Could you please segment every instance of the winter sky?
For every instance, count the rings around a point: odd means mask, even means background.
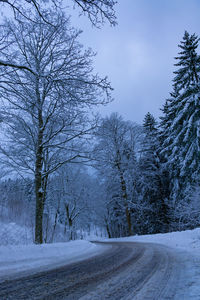
[[[77,18],[73,17],[71,22],[75,25],[83,29],[81,42],[98,52],[95,62],[95,67],[101,75],[108,75],[114,89],[115,89],[113,94],[115,101],[101,110],[104,115],[109,114],[114,111],[118,112],[126,119],[140,123],[142,123],[145,114],[149,111],[156,117],[160,117],[160,110],[171,89],[171,81],[173,77],[174,63],[174,58],[177,54],[179,50],[177,46],[182,38],[185,30],[200,35],[200,0],[118,0],[116,11],[119,25],[112,29],[108,24],[100,30],[91,27],[86,17]]]
[[[186,29],[190,34],[195,33],[200,36],[200,0],[118,0],[116,7],[116,13],[119,24],[115,27],[110,27],[108,23],[100,29],[93,28],[86,17],[78,17],[78,9],[72,11],[69,7],[65,11],[72,14],[72,25],[77,28],[83,29],[83,33],[81,37],[81,42],[87,47],[91,47],[97,54],[95,61],[95,70],[102,76],[108,75],[114,89],[113,96],[115,100],[110,104],[99,110],[104,115],[108,115],[112,112],[117,112],[123,116],[125,120],[130,120],[138,123],[142,123],[145,115],[149,110],[157,119],[161,114],[160,109],[163,105],[171,90],[171,83],[173,78],[174,62],[174,58],[179,51],[178,46]],[[9,14],[4,5],[4,15]],[[69,2],[64,0],[64,3]]]

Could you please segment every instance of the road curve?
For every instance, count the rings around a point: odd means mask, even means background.
[[[91,299],[130,300],[134,299],[139,300],[150,300],[179,299],[179,283],[184,270],[176,254],[171,250],[165,246],[148,243],[122,242],[107,242],[100,243],[112,246],[106,248],[105,252],[94,257],[77,263],[73,263],[50,271],[41,272],[36,274],[17,279],[6,281],[0,284],[0,299],[5,300],[14,299],[12,300],[32,299],[36,300],[43,299],[55,300],[57,299],[74,300],[76,299],[87,300]]]

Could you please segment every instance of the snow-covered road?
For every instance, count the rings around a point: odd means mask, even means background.
[[[42,272],[22,278],[5,281],[0,284],[0,299],[71,299],[78,299],[85,300],[92,299],[130,300],[134,299],[141,300],[149,299],[153,300],[176,299],[196,299],[191,297],[188,285],[188,277],[190,274],[191,261],[189,256],[185,259],[187,254],[172,249],[162,245],[150,243],[128,242],[103,242],[100,247],[105,246],[105,251],[93,257],[52,270]]]
[[[63,243],[46,244],[38,245],[31,244],[29,245],[17,245],[0,246],[0,283],[4,281],[22,277],[40,272],[45,271],[51,270],[74,262],[78,262],[85,259],[90,258],[105,251],[105,247],[91,243],[87,241],[81,240],[71,242]]]

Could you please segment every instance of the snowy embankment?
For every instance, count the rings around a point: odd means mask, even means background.
[[[163,244],[170,247],[180,250],[188,251],[195,255],[200,255],[200,228],[197,228],[193,230],[189,230],[178,232],[172,232],[163,234],[141,235],[142,236],[136,235],[137,236],[123,238],[113,239],[111,240],[122,241],[132,241],[156,243]]]

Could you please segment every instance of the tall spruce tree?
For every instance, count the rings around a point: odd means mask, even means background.
[[[179,46],[181,50],[178,54],[175,65],[177,67],[173,81],[173,91],[170,97],[166,102],[162,110],[163,114],[160,124],[161,132],[161,151],[165,168],[169,175],[170,189],[169,204],[171,219],[170,221],[172,230],[192,228],[193,217],[192,202],[194,192],[199,184],[200,166],[200,96],[199,89],[200,67],[200,57],[197,51],[198,50],[199,38],[194,34],[191,35],[186,31]],[[192,223],[187,221],[192,218]],[[185,210],[187,207],[187,213]]]
[[[199,39],[195,34],[191,35],[186,31],[180,45],[181,51],[175,59],[178,61],[175,66],[179,67],[175,72],[174,84],[173,85],[174,91],[170,102],[168,102],[168,108],[164,110],[165,115],[162,124],[166,121],[163,132],[165,135],[164,148],[163,152],[168,159],[168,165],[171,170],[171,175],[173,183],[172,191],[173,197],[176,200],[184,197],[184,187],[188,189],[188,185],[194,185],[199,182],[200,168],[200,91],[199,87],[200,65],[200,57],[197,52]]]
[[[181,50],[175,58],[178,62],[174,65],[180,68],[174,72],[175,76],[174,80],[173,80],[176,91],[184,93],[184,92],[188,91],[199,82],[200,60],[200,58],[197,52],[197,51],[199,40],[198,36],[194,34],[190,35],[186,30],[183,37],[183,39],[178,46]]]

